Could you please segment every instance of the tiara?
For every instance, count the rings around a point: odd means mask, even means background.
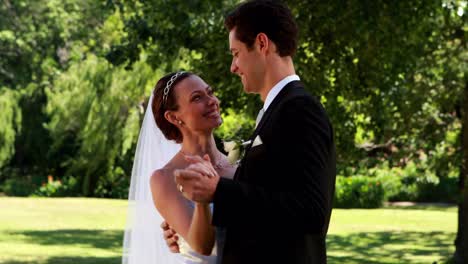
[[[181,71],[176,73],[170,78],[170,79],[167,83],[163,91],[163,105],[165,105],[171,88],[172,88],[173,83],[175,82],[178,77],[184,73],[185,73],[185,71]]]

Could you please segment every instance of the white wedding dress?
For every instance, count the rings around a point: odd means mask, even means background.
[[[152,198],[150,184],[150,177],[154,171],[163,167],[180,149],[180,145],[166,139],[160,130],[156,125],[151,106],[153,98],[153,92],[151,95],[140,132],[133,166],[129,194],[129,202],[127,220],[124,236],[122,263],[125,264],[216,264],[216,245],[213,250],[213,254],[209,256],[205,256],[194,251],[183,238],[179,239],[180,254],[171,253],[164,239],[163,232],[160,225],[164,220],[155,207]],[[190,202],[193,207],[194,202]]]
[[[208,256],[202,255],[198,253],[191,249],[187,242],[182,238],[177,242],[179,242],[180,254],[182,258],[182,263],[187,264],[215,264],[216,262],[216,247],[212,250],[212,255]]]

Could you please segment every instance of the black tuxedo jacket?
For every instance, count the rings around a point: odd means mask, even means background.
[[[275,263],[326,263],[326,250],[325,239],[331,214],[336,174],[335,148],[333,130],[329,120],[320,102],[305,91],[302,82],[294,81],[286,85],[271,103],[251,138],[252,142],[257,141],[263,144],[247,147],[246,152],[237,170],[233,180],[221,179],[214,194],[213,224],[225,230],[221,264]]]

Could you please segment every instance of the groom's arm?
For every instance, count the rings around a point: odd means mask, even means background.
[[[277,170],[277,174],[267,175],[273,179],[284,179],[286,187],[280,190],[256,185],[244,182],[220,179],[214,195],[214,201],[213,224],[219,226],[243,226],[247,224],[262,223],[270,225],[283,225],[314,233],[321,231],[328,223],[333,195],[334,177],[331,177],[335,169],[333,133],[331,126],[323,109],[319,103],[310,97],[300,97],[286,103],[281,110],[279,119],[281,129],[274,140],[275,144],[282,144],[281,148],[284,152],[284,159],[281,163],[282,168]]]

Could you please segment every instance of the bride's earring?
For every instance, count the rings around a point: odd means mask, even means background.
[[[181,125],[182,125],[182,121],[181,120],[177,120],[178,124]]]

